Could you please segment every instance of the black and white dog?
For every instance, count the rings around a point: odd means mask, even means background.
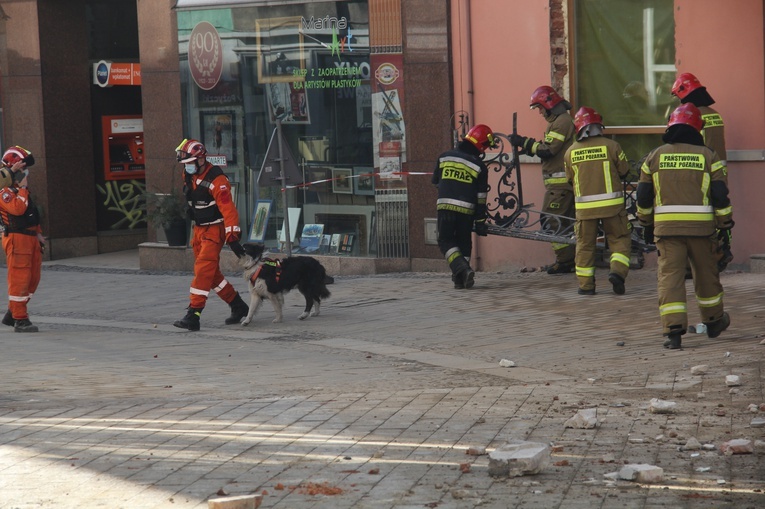
[[[265,248],[264,244],[244,244],[242,247],[245,254],[239,257],[239,262],[244,270],[244,277],[247,282],[251,298],[248,315],[241,321],[242,326],[249,324],[262,303],[263,299],[268,299],[272,303],[276,316],[272,323],[281,323],[283,316],[284,295],[296,287],[305,298],[306,303],[305,310],[299,317],[301,321],[309,316],[319,316],[321,300],[329,297],[330,293],[325,284],[326,271],[319,261],[307,256],[297,256],[280,259],[270,259],[262,257]]]

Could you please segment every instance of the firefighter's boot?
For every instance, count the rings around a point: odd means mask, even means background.
[[[614,294],[621,295],[625,294],[625,281],[623,277],[615,273],[610,273],[608,277],[609,282],[612,284],[613,292]]]
[[[668,335],[667,333],[668,338],[663,344],[664,348],[673,349],[681,349],[681,340],[682,336],[686,331],[680,326],[671,326]]]
[[[569,262],[556,262],[546,268],[546,272],[551,275],[558,274],[571,273],[575,271],[575,264],[574,260]]]
[[[14,320],[10,309],[8,309],[2,319],[2,324],[8,326],[14,326],[15,324],[15,320]]]
[[[457,281],[461,282],[464,288],[468,289],[473,287],[474,281],[475,273],[464,256],[458,256],[450,263],[450,267],[454,275],[455,287],[457,287]]]
[[[225,324],[228,325],[240,323],[243,318],[246,317],[249,311],[249,307],[248,306],[241,297],[238,292],[235,297],[229,304],[231,311],[231,315],[225,319]]]
[[[38,327],[32,324],[28,318],[23,319],[15,320],[14,327],[14,332],[38,332]]]
[[[455,289],[463,289],[465,288],[464,283],[461,277],[459,277],[455,274],[452,274],[451,278]]]
[[[201,308],[192,308],[190,307],[184,317],[173,324],[176,327],[189,330],[190,331],[200,331],[200,318],[202,310]]]
[[[724,312],[722,317],[716,321],[712,322],[706,323],[705,324],[707,328],[707,333],[708,337],[712,339],[716,338],[724,331],[729,327],[730,323],[730,317],[728,313]]]

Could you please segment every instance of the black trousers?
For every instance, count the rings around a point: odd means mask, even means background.
[[[469,258],[472,252],[472,240],[473,216],[448,210],[437,210],[438,245],[443,255],[454,248],[458,249],[464,257]]]

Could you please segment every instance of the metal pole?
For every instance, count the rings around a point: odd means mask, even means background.
[[[284,207],[284,215],[285,219],[284,224],[284,230],[286,242],[287,255],[291,256],[292,247],[289,220],[288,193],[287,190],[284,163],[284,158],[282,136],[282,126],[281,117],[277,117],[276,120],[277,136],[280,170],[280,178],[282,187]]]

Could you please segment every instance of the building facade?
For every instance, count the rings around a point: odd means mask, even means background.
[[[285,1],[241,0],[18,0],[3,2],[0,14],[0,100],[2,107],[2,147],[18,144],[32,150],[38,161],[29,179],[41,207],[52,259],[125,249],[163,239],[163,233],[145,220],[145,194],[167,192],[182,185],[174,150],[183,138],[198,138],[232,182],[245,241],[265,242],[271,250],[372,261],[372,271],[385,270],[385,261],[396,260],[395,270],[446,269],[434,240],[436,192],[429,181],[436,157],[457,139],[467,124],[484,123],[501,133],[511,132],[513,112],[517,112],[519,133],[540,138],[546,123],[527,106],[531,92],[539,85],[553,85],[575,106],[593,106],[603,114],[608,130],[636,160],[659,142],[667,112],[674,104],[667,90],[677,72],[694,72],[710,90],[726,123],[730,184],[734,208],[734,263],[746,264],[750,255],[763,252],[757,194],[765,167],[765,81],[762,1],[738,0],[735,13],[713,0],[508,0],[503,2],[418,0]],[[474,257],[480,271],[550,263],[549,244],[490,235],[476,239]],[[538,160],[522,159],[524,202],[541,204],[543,191]],[[495,174],[489,201],[496,203],[500,175]],[[706,26],[715,19],[715,38],[697,27]]]

